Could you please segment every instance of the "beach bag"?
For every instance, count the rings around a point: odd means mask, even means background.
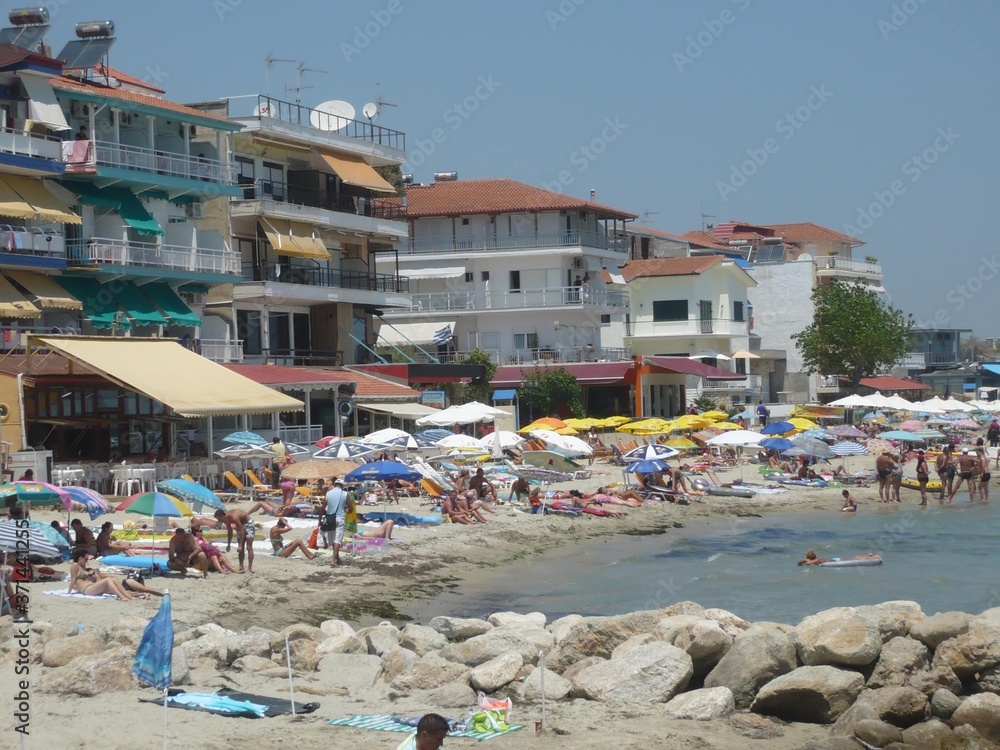
[[[501,710],[481,710],[473,714],[470,718],[467,724],[467,728],[479,733],[502,732],[509,731],[510,727],[504,720],[504,712]]]
[[[502,714],[501,718],[504,723],[508,723],[513,706],[512,701],[509,697],[503,700],[490,698],[482,692],[478,692],[478,697],[477,704],[480,711],[498,711]],[[496,731],[498,730],[487,730],[490,731]],[[505,729],[499,731],[506,731]]]
[[[318,549],[318,544],[319,528],[313,530],[309,538],[307,545],[310,549]]]
[[[337,527],[337,520],[336,515],[324,513],[319,516],[319,530],[325,532],[335,531]]]

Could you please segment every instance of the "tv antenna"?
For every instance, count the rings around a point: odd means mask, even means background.
[[[398,106],[397,104],[388,102],[382,99],[380,92],[380,83],[376,82],[376,96],[375,105],[376,109],[375,114],[376,120],[380,125],[381,117],[381,111],[383,106],[387,106],[394,107]]]
[[[313,88],[315,87],[311,85],[303,86],[301,83],[302,73],[309,72],[327,74],[328,70],[306,68],[304,62],[300,62],[296,69],[296,83],[295,87],[286,85],[285,88],[286,94],[290,91],[296,92],[296,105],[301,105],[301,98],[300,94],[302,90]]]
[[[662,212],[656,211],[645,210],[642,215],[642,221],[643,225],[648,225],[648,218],[654,215],[658,215]]]
[[[271,66],[276,62],[289,63],[295,62],[294,60],[274,57],[269,53],[265,58],[265,95],[269,97],[270,96],[269,83]]]
[[[704,214],[703,205],[702,204],[701,217],[701,228],[703,232],[707,231],[713,227],[713,225],[707,223],[706,219],[716,218],[715,215]]]

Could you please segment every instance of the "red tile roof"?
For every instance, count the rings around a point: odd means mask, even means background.
[[[581,210],[590,211],[607,218],[636,219],[637,215],[597,203],[550,191],[508,179],[481,179],[437,182],[431,185],[411,186],[407,188],[407,218],[437,217],[520,212],[540,212],[558,210]]]
[[[173,102],[162,97],[144,94],[122,88],[110,87],[93,80],[83,80],[61,76],[55,76],[49,80],[53,88],[57,90],[86,92],[98,96],[126,101],[169,112],[175,112],[209,120],[214,120],[224,123],[237,124],[230,120],[210,113]]]
[[[681,236],[690,243],[701,247],[725,249],[729,249],[728,245],[724,244],[707,232],[696,230],[688,232]]]
[[[680,258],[663,258],[628,261],[621,269],[621,274],[627,282],[640,277],[685,276],[700,274],[726,259],[719,255],[706,255]]]
[[[126,84],[146,89],[160,94],[164,94],[165,90],[141,79],[137,78],[115,68],[100,63],[94,69],[95,73],[102,77],[106,75],[119,81]]]
[[[930,386],[918,382],[889,376],[879,376],[881,377],[864,378],[860,380],[860,385],[884,392],[922,390],[931,390]]]
[[[629,228],[629,233],[640,234],[646,234],[670,240],[716,249],[731,249],[726,245],[715,240],[705,233],[704,238],[691,236],[697,234],[704,234],[691,232],[686,235],[679,235],[643,226],[634,226]]]
[[[7,67],[25,61],[31,62],[41,66],[50,68],[55,72],[61,72],[63,64],[62,61],[38,54],[19,46],[11,44],[0,44],[0,68]]]
[[[799,222],[801,223],[778,224],[764,225],[772,230],[776,236],[783,237],[786,242],[798,243],[814,241],[832,241],[847,242],[853,245],[863,245],[864,241],[811,222]]]
[[[334,383],[354,382],[358,385],[354,397],[358,399],[373,398],[394,398],[398,400],[404,398],[415,400],[420,397],[418,392],[406,386],[354,370],[344,368],[292,367],[273,365],[225,364],[223,366],[260,384],[272,386],[291,386],[316,383]]]

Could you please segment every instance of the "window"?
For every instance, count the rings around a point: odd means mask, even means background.
[[[248,355],[259,355],[261,351],[261,320],[259,311],[251,310],[237,310],[237,336],[243,343],[244,353]]]
[[[464,226],[468,226],[470,223],[470,219],[464,216],[461,220],[461,225]]]
[[[741,301],[734,301],[733,306],[733,321],[738,322],[744,322],[744,303]]]
[[[519,292],[521,288],[520,271],[518,270],[513,270],[509,272],[509,288],[511,292]]]
[[[271,312],[268,317],[269,329],[269,349],[271,354],[282,353],[286,354],[290,353],[291,347],[291,338],[289,326],[289,313]]]
[[[245,185],[250,186],[254,185],[255,175],[254,159],[247,157],[238,155],[234,157],[238,172],[237,174],[238,184],[242,186]],[[244,192],[244,198],[251,198],[255,197],[253,188],[247,188]]]
[[[684,321],[688,320],[688,300],[659,300],[653,302],[653,322]]]
[[[537,332],[532,332],[530,333],[514,333],[514,349],[538,349],[538,336]]]
[[[601,325],[610,325],[611,321],[611,314],[601,314],[600,319]]]
[[[464,275],[464,281],[467,283],[472,283],[474,280],[474,272],[470,272],[466,271]]]
[[[280,163],[265,162],[263,162],[262,175],[261,192],[277,201],[285,201],[285,192],[284,169]]]
[[[649,259],[650,255],[650,237],[640,237],[640,253],[642,259]]]
[[[735,359],[735,373],[742,375],[747,375],[747,359],[740,357]]]
[[[489,281],[490,277],[490,272],[488,271],[482,271],[481,274],[481,280],[485,282],[485,281]]]

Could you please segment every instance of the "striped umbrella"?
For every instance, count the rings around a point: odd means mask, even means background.
[[[867,449],[862,445],[848,441],[841,441],[833,445],[830,449],[834,455],[840,456],[859,455],[863,455],[867,453]]]
[[[132,496],[117,506],[116,510],[156,517],[160,516],[175,517],[193,516],[192,510],[183,502],[174,496],[157,491],[140,493]]]
[[[86,487],[67,486],[60,488],[67,493],[73,502],[84,505],[91,521],[95,519],[103,514],[108,512],[109,507],[104,497],[95,491]]]
[[[31,526],[23,526],[21,521],[14,520],[0,522],[0,551],[32,558],[50,559],[59,558],[61,554],[60,550],[52,541],[47,538],[39,528]]]
[[[866,433],[852,425],[841,425],[830,428],[828,431],[837,436],[843,438],[854,438],[865,437]]]
[[[71,509],[71,501],[69,495],[61,488],[44,482],[20,481],[0,486],[0,498],[16,497],[18,503],[23,503],[33,506],[46,506],[61,502],[66,509]]]
[[[156,483],[156,489],[164,493],[179,498],[191,504],[196,512],[201,512],[202,508],[206,506],[214,510],[225,509],[222,500],[211,490],[199,483],[181,479],[167,479]]]

